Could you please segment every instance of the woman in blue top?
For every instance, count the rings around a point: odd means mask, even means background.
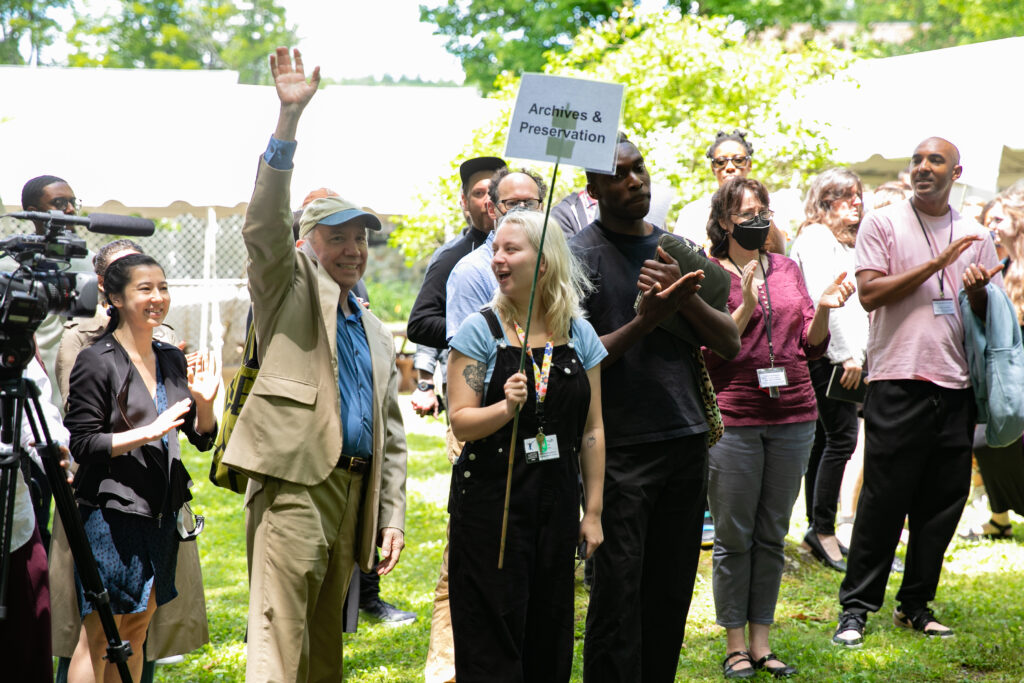
[[[492,266],[499,288],[490,306],[468,317],[450,343],[449,387],[451,427],[456,438],[467,442],[453,470],[450,498],[450,596],[457,679],[462,683],[477,681],[569,681],[573,650],[574,554],[579,543],[589,557],[603,540],[600,518],[603,505],[604,440],[600,398],[600,362],[607,354],[591,325],[582,316],[580,301],[589,284],[556,225],[546,232],[528,338],[523,338],[543,222],[542,213],[522,210],[508,213],[496,229]],[[517,408],[520,413],[515,445],[508,527],[503,570],[497,568],[512,425]],[[579,478],[582,471],[585,506],[582,521],[579,516]],[[526,373],[519,372],[519,359],[524,342],[528,353]]]
[[[178,427],[200,451],[211,448],[217,430],[212,406],[219,385],[215,367],[203,357],[187,364],[184,354],[174,346],[153,339],[153,331],[162,324],[171,302],[163,269],[149,256],[131,253],[109,264],[104,277],[104,291],[113,308],[106,334],[78,354],[71,374],[65,425],[70,433],[70,449],[79,466],[73,484],[83,524],[122,639],[130,641],[133,654],[127,661],[133,680],[139,680],[142,667],[142,647],[153,611],[176,596],[175,573],[179,536],[177,515],[189,498],[190,478],[181,461],[177,435]],[[118,680],[116,668],[103,659],[107,643],[100,621],[89,599],[80,593],[80,606],[96,681]],[[71,669],[76,669],[82,650],[76,650]]]

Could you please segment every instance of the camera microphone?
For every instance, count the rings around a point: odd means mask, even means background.
[[[87,216],[80,216],[68,215],[61,212],[19,212],[5,215],[19,219],[68,225],[84,225],[90,232],[138,237],[151,236],[155,230],[155,225],[152,220],[116,214],[98,213],[92,213]]]

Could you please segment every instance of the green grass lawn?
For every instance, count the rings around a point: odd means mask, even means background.
[[[957,630],[956,638],[930,642],[918,634],[893,627],[891,617],[899,575],[893,575],[882,612],[869,618],[866,646],[856,651],[842,651],[829,643],[837,619],[837,593],[841,575],[811,560],[797,548],[804,529],[802,497],[794,512],[772,646],[781,658],[800,667],[800,681],[1024,681],[1024,525],[1015,525],[1016,541],[969,544],[956,539],[949,549],[934,609],[944,622]],[[358,633],[345,637],[345,679],[362,683],[422,680],[434,586],[443,548],[448,469],[442,438],[410,432],[406,549],[395,572],[381,581],[384,599],[420,615],[413,625],[393,628],[361,621]],[[243,681],[245,650],[243,641],[247,603],[244,526],[241,496],[215,487],[206,480],[209,458],[186,449],[186,463],[196,482],[194,510],[207,516],[206,529],[199,540],[212,642],[176,665],[158,667],[156,680],[167,682]],[[724,631],[715,625],[710,582],[710,552],[703,553],[676,681],[722,681],[720,662],[725,653]],[[576,652],[572,681],[582,680],[582,638],[588,593],[578,584],[576,606]],[[407,419],[407,429],[420,429],[421,422]]]

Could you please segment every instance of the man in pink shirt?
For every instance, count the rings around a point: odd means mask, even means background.
[[[843,610],[832,642],[848,648],[862,645],[867,613],[881,609],[890,568],[905,519],[909,519],[910,538],[906,558],[906,568],[893,617],[895,624],[936,637],[951,637],[954,630],[940,623],[928,605],[935,597],[945,551],[954,532],[969,491],[972,438],[976,412],[964,347],[964,329],[957,297],[963,285],[973,312],[985,320],[989,280],[1001,285],[1000,267],[992,242],[982,227],[951,208],[948,201],[952,185],[962,172],[957,147],[942,138],[930,138],[917,145],[910,165],[913,198],[870,213],[861,225],[856,246],[856,272],[860,302],[871,315],[867,355],[871,378],[865,401],[864,482],[851,542],[847,573],[838,593]]]

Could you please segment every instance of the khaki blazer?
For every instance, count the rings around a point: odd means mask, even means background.
[[[261,157],[254,193],[248,207],[242,234],[248,253],[247,271],[261,368],[226,448],[223,462],[260,482],[269,476],[308,486],[322,483],[336,467],[342,448],[341,398],[338,383],[336,327],[340,288],[316,262],[294,247],[289,191],[291,172],[272,169]],[[373,382],[373,453],[358,524],[357,561],[366,572],[374,565],[374,551],[384,527],[405,528],[406,441],[397,395],[399,379],[392,336],[372,313],[364,311],[362,319],[371,355]]]

